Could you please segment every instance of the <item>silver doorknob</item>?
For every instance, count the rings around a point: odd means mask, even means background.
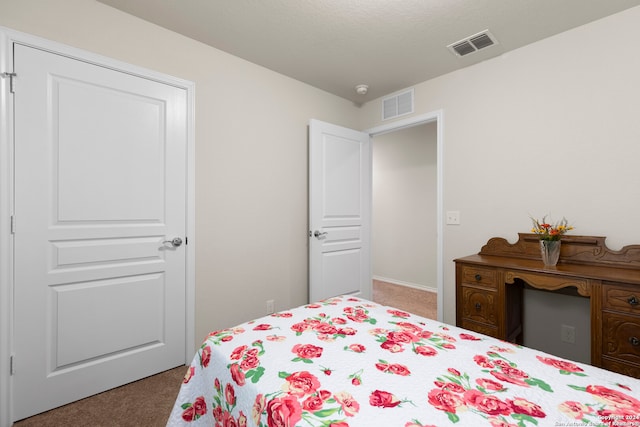
[[[321,232],[317,230],[315,231],[314,232],[314,237],[318,238],[319,239],[327,235],[329,233],[327,232]]]
[[[163,244],[167,244],[168,243],[172,245],[173,247],[177,247],[181,246],[183,242],[181,238],[180,237],[176,237],[171,240],[169,240],[163,241]]]

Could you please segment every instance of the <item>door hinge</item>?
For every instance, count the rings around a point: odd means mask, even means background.
[[[14,356],[12,355],[10,356],[9,371],[11,372],[9,372],[11,376],[14,375],[15,371],[14,370]]]
[[[11,215],[10,220],[10,230],[11,234],[15,234],[15,216]]]
[[[15,80],[14,78],[18,75],[15,73],[4,72],[0,74],[0,77],[5,78],[9,78],[9,87],[10,93],[15,93]]]

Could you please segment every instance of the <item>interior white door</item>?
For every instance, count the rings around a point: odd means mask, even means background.
[[[354,294],[371,299],[370,223],[371,203],[371,171],[370,136],[365,133],[312,119],[309,128],[309,271],[309,301],[316,301],[339,295]]]
[[[15,236],[13,419],[17,420],[185,363],[185,247],[164,241],[186,237],[186,187],[187,95],[184,89],[18,44],[13,47],[16,77],[15,102]]]

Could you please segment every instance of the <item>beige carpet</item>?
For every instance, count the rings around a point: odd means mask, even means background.
[[[437,293],[410,287],[393,284],[377,280],[373,280],[373,301],[380,304],[392,306],[399,309],[425,317],[436,320],[437,318]]]
[[[15,427],[58,426],[73,427],[146,427],[165,426],[186,371],[186,367],[182,366],[145,379],[78,401],[15,423]],[[372,300],[380,304],[387,305],[433,319],[437,318],[436,293],[374,280]]]
[[[61,407],[14,423],[14,427],[41,427],[45,426],[86,427],[146,427],[165,426],[187,369],[185,365],[170,370]]]

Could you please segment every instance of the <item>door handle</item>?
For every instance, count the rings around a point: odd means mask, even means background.
[[[172,247],[177,247],[181,246],[183,242],[181,238],[180,237],[176,237],[171,240],[167,240],[163,241],[163,244],[167,244],[168,243],[172,245]]]
[[[319,239],[320,239],[327,235],[329,233],[327,232],[321,232],[317,230],[315,230],[313,236]]]

